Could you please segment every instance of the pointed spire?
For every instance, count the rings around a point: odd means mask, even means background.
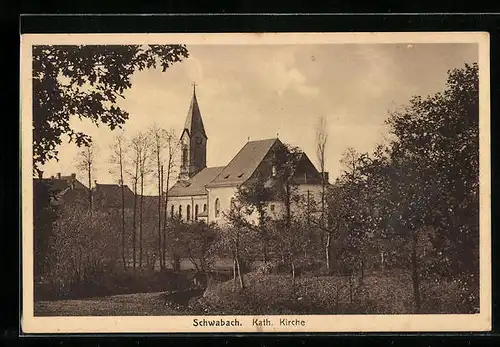
[[[197,132],[201,132],[203,136],[207,137],[206,134],[203,123],[196,95],[196,84],[197,83],[193,82],[193,94],[191,102],[185,124],[184,130],[187,130],[190,136]]]

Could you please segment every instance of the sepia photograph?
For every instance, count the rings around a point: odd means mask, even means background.
[[[301,33],[293,34],[116,34],[22,35],[21,44],[22,205],[23,209],[22,251],[23,329],[28,332],[182,332],[485,331],[491,329],[491,288],[489,120],[489,39],[487,33]]]

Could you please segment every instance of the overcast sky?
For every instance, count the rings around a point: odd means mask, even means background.
[[[349,146],[361,152],[370,151],[385,138],[388,132],[384,124],[389,112],[407,103],[413,95],[425,96],[440,91],[444,88],[447,70],[477,61],[477,44],[322,44],[310,45],[252,46],[248,45],[220,46],[209,45],[187,46],[190,57],[183,62],[173,66],[163,73],[159,69],[136,72],[132,78],[132,85],[119,105],[131,114],[124,127],[124,135],[129,136],[148,129],[154,122],[167,129],[175,128],[180,135],[192,95],[192,81],[196,82],[197,97],[208,137],[207,166],[220,166],[226,164],[249,139],[256,140],[279,136],[282,141],[301,147],[316,165],[315,133],[319,115],[327,117],[329,138],[327,146],[326,167],[333,179],[343,170],[339,163],[342,152]],[[117,132],[103,126],[99,127],[76,120],[72,124],[78,129],[90,134],[99,148],[99,154],[95,177],[99,183],[117,183],[116,179],[108,171],[109,146]],[[59,162],[50,162],[44,166],[44,176],[77,172],[75,162],[78,150],[74,145],[65,144],[60,147]],[[154,187],[148,187],[147,193],[154,194]]]

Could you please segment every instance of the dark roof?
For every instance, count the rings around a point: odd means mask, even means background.
[[[195,132],[200,131],[205,138],[207,138],[202,119],[201,114],[197,100],[195,91],[193,91],[193,95],[184,127],[184,131],[188,131],[188,135],[192,136]]]
[[[192,177],[188,180],[184,181],[178,181],[169,191],[169,196],[175,197],[176,196],[186,196],[203,195],[207,194],[206,185],[212,181],[224,168],[223,166],[221,167],[215,167],[205,168]]]
[[[282,144],[276,137],[272,139],[269,139],[247,142],[236,155],[214,180],[207,187],[229,186],[241,184],[248,180],[266,156],[267,154],[275,144]]]
[[[315,167],[306,154],[302,152],[299,160],[296,166],[294,175],[294,179],[295,183],[300,184],[321,184],[321,174]]]
[[[95,201],[103,207],[121,207],[121,186],[117,184],[96,184],[94,196]],[[133,207],[134,198],[134,194],[126,184],[124,188],[125,207]]]
[[[49,187],[51,191],[56,192],[60,192],[66,189],[71,187],[71,183],[74,183],[74,189],[88,190],[89,189],[74,177],[70,176],[61,176],[61,178],[44,178],[40,179],[38,178],[34,178],[34,182],[40,184],[45,184]]]
[[[38,187],[45,187],[46,191],[51,193],[50,194],[51,203],[55,205],[60,205],[64,203],[70,203],[77,202],[88,203],[88,188],[76,179],[76,176],[70,176],[60,176],[60,178],[33,178],[34,190]]]

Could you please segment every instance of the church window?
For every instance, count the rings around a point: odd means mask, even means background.
[[[198,220],[198,217],[199,207],[197,203],[195,206],[195,212],[194,219],[197,220]]]
[[[231,197],[230,202],[230,209],[233,210],[235,206],[235,204],[234,197]]]
[[[273,165],[272,168],[272,177],[275,177],[277,174],[277,170],[275,165]]]
[[[275,210],[275,205],[273,204],[270,205],[270,209],[273,213]]]
[[[215,218],[218,218],[220,214],[220,202],[218,198],[215,201]]]
[[[182,205],[179,205],[179,218],[182,219]]]
[[[207,208],[207,206],[205,203],[203,206],[203,211],[205,212]]]
[[[174,218],[174,205],[172,205],[171,208],[171,218]]]
[[[186,210],[187,216],[186,214],[187,220],[188,221],[190,221],[191,217],[191,206],[189,205],[188,204]]]

